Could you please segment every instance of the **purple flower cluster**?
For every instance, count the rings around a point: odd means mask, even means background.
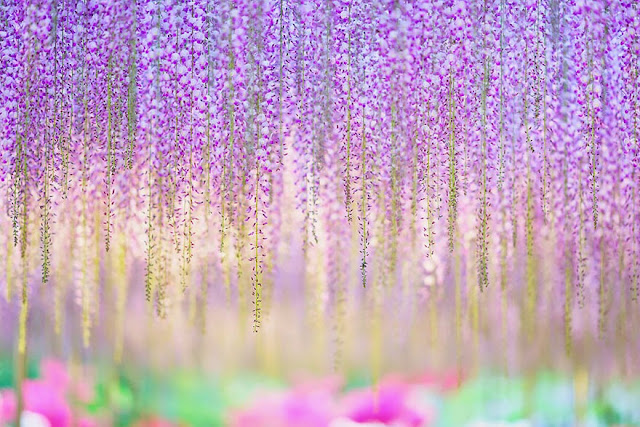
[[[410,317],[439,308],[434,318],[455,312],[456,336],[463,340],[462,325],[466,320],[476,335],[494,312],[510,318],[508,307],[517,307],[518,330],[534,332],[559,319],[568,350],[575,339],[617,330],[632,331],[640,285],[640,11],[633,0],[489,0],[485,1],[293,0],[147,0],[7,1],[0,6],[0,269],[7,300],[20,293],[25,324],[30,293],[53,302],[57,325],[68,294],[81,307],[85,344],[100,313],[103,290],[114,289],[119,300],[143,295],[160,318],[181,307],[204,323],[207,304],[233,300],[239,311],[249,310],[256,331],[269,307],[289,293],[311,301],[330,317],[342,319],[348,298],[381,314],[407,303]],[[303,275],[292,279],[301,259]]]

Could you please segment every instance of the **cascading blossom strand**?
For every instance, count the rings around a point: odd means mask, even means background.
[[[457,352],[456,363],[468,361],[485,346],[507,345],[524,359],[532,340],[565,341],[563,352],[571,359],[594,339],[609,340],[590,361],[596,363],[605,355],[632,354],[639,344],[637,304],[640,281],[640,9],[632,0],[442,0],[438,1],[346,0],[135,0],[30,1],[6,0],[0,4],[0,284],[7,304],[16,304],[17,346],[22,356],[37,330],[35,320],[48,315],[58,338],[80,329],[86,351],[98,340],[113,341],[114,355],[122,358],[130,311],[160,322],[186,320],[204,335],[210,318],[230,311],[240,330],[266,330],[282,314],[310,308],[314,332],[329,328],[335,365],[347,363],[351,320],[366,312],[366,338],[380,354],[388,329],[405,338],[427,325],[432,342],[447,342]],[[371,362],[377,373],[387,362],[377,355]],[[277,353],[261,343],[265,361]],[[400,332],[387,325],[407,322]],[[306,330],[308,321],[290,327]]]

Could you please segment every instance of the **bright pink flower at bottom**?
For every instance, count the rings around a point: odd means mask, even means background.
[[[43,416],[48,420],[52,427],[66,427],[70,425],[71,419],[71,411],[64,398],[54,386],[40,380],[28,380],[24,382],[24,410],[37,413]],[[0,394],[1,409],[0,420],[6,422],[15,420],[17,407],[17,403],[14,390],[6,390]]]
[[[406,401],[412,387],[399,381],[389,381],[380,384],[376,389],[354,390],[344,397],[345,416],[354,421],[362,423],[369,422],[380,422],[386,424],[397,424],[415,427],[425,425],[428,420],[425,414],[419,412],[410,406]]]
[[[259,396],[252,407],[235,412],[231,418],[231,425],[237,427],[263,426],[268,427],[326,427],[336,415],[334,393],[335,385],[333,381],[313,384],[308,383],[302,384],[287,392],[277,392]]]
[[[23,384],[24,410],[36,413],[45,417],[52,427],[66,427],[71,425],[72,417],[72,412],[67,400],[67,394],[71,383],[70,378],[63,363],[53,360],[43,360],[41,364],[42,379],[30,380],[25,380]],[[14,389],[0,391],[0,422],[9,422],[16,419],[17,403]],[[78,419],[76,425],[90,427],[94,425],[89,418]]]

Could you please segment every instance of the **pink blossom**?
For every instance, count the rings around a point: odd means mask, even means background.
[[[73,418],[69,401],[72,383],[63,363],[52,359],[46,359],[41,362],[41,379],[28,379],[23,382],[24,410],[36,413],[45,417],[53,427],[64,427],[71,426]],[[17,406],[15,391],[12,389],[0,391],[0,421],[8,422],[15,419]],[[86,427],[94,426],[94,422],[90,418],[80,416],[75,423]]]

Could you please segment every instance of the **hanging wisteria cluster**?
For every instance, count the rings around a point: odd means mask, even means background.
[[[25,352],[32,301],[44,301],[56,333],[63,331],[68,310],[79,312],[84,346],[89,346],[104,310],[119,315],[116,337],[123,334],[124,313],[143,299],[156,319],[184,310],[204,328],[207,307],[236,307],[255,331],[287,295],[340,337],[348,311],[358,307],[372,313],[374,331],[387,321],[417,322],[422,333],[433,338],[452,330],[458,343],[494,335],[504,342],[561,336],[568,354],[575,342],[601,338],[637,351],[640,238],[639,102],[640,12],[635,0],[439,0],[435,1],[361,0],[87,0],[3,0],[0,6],[0,257],[1,281],[7,301],[19,304],[19,349]]]

